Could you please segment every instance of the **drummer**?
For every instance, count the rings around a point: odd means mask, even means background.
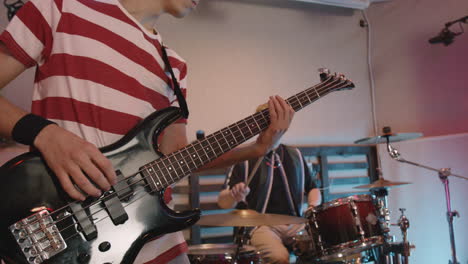
[[[218,197],[218,205],[222,208],[252,209],[262,213],[302,216],[305,199],[304,197],[307,193],[307,204],[309,208],[319,205],[321,201],[321,194],[315,184],[311,173],[299,149],[281,144],[279,147],[257,160],[252,160],[237,164],[230,169],[223,188]],[[293,245],[293,239],[297,232],[304,229],[304,224],[286,224],[274,226],[258,226],[251,232],[251,244],[259,250],[263,259],[269,263],[289,263],[289,255]]]

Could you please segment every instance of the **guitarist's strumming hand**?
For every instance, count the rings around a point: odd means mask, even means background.
[[[72,133],[56,125],[47,125],[37,136],[34,141],[34,146],[40,151],[48,165],[56,175],[62,186],[69,196],[78,200],[84,200],[86,195],[96,196],[97,197],[101,195],[101,190],[95,187],[94,183],[105,191],[109,190],[112,185],[116,183],[116,176],[111,163],[98,149],[97,147]],[[74,184],[80,189],[79,191]]]
[[[282,135],[286,132],[289,127],[294,116],[295,112],[291,106],[280,96],[276,95],[277,96],[271,96],[268,102],[268,106],[270,117],[270,124],[268,128],[263,132],[259,136],[256,141],[256,145],[261,148],[262,155],[267,153],[279,145]],[[262,106],[261,106],[256,110],[261,110]]]

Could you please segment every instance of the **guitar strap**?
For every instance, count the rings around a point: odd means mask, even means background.
[[[181,110],[182,115],[184,118],[188,118],[189,114],[187,103],[182,93],[180,88],[179,83],[175,77],[170,63],[167,54],[165,45],[161,45],[162,53],[166,68],[168,69],[171,75],[173,85],[173,89],[179,103]]]

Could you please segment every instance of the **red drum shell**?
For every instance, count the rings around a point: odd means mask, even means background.
[[[306,216],[309,220],[310,231],[312,235],[314,243],[314,248],[312,254],[321,259],[325,259],[354,254],[378,245],[382,244],[384,240],[384,236],[376,207],[374,201],[370,195],[356,195],[338,199],[323,204],[307,212]]]

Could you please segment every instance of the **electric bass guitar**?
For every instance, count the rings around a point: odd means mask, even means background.
[[[155,112],[146,118],[121,139],[113,144],[99,149],[112,162],[118,177],[118,183],[98,198],[89,197],[84,201],[74,201],[64,192],[55,176],[39,153],[31,152],[23,154],[9,161],[0,168],[0,193],[2,197],[0,204],[0,257],[8,263],[28,264],[32,263],[69,264],[82,264],[133,263],[139,251],[146,242],[157,236],[181,230],[195,224],[200,217],[200,209],[183,212],[175,212],[168,208],[163,199],[164,190],[202,166],[263,131],[269,126],[269,113],[267,109],[258,112],[166,156],[162,155],[155,145],[154,140],[167,126],[181,117],[180,108],[170,107]],[[297,111],[333,91],[353,88],[354,84],[340,74],[331,74],[327,69],[320,69],[321,82],[287,99],[288,104]]]

